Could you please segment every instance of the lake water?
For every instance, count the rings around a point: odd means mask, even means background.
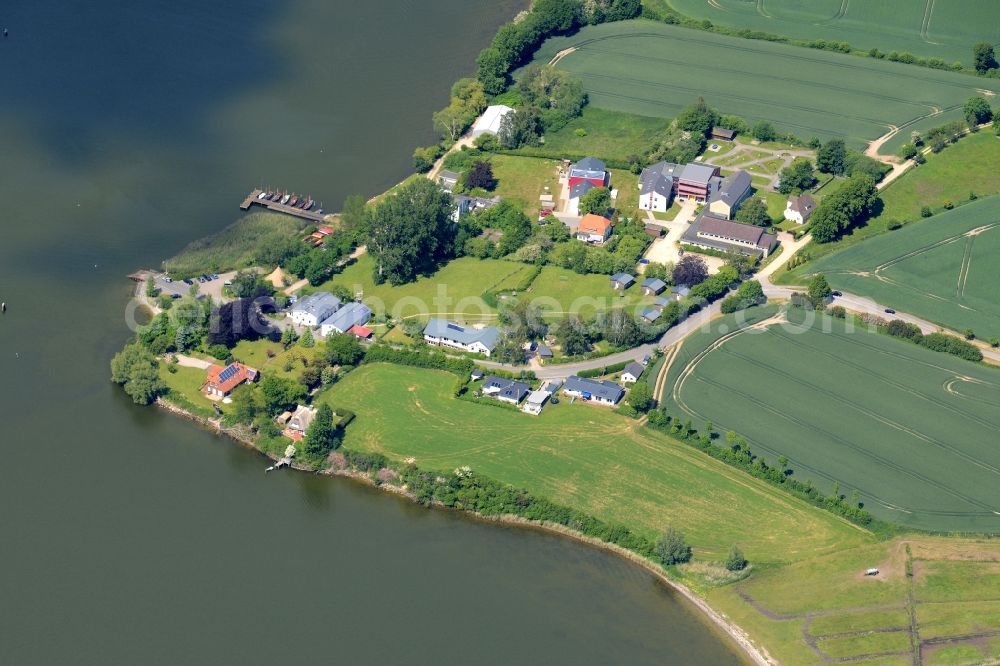
[[[458,515],[424,509],[344,480],[284,472],[265,476],[262,456],[156,409],[137,407],[108,381],[108,360],[130,334],[125,325],[126,273],[161,262],[187,243],[233,222],[247,190],[262,183],[310,193],[334,211],[349,193],[375,194],[407,175],[413,146],[434,140],[429,114],[446,103],[451,81],[471,69],[476,53],[524,3],[513,0],[348,1],[286,0],[151,1],[7,0],[0,10],[0,100],[0,298],[9,305],[0,332],[0,663],[273,663],[277,662],[540,663],[740,663],[732,649],[697,615],[649,575],[608,554],[554,536],[482,524]]]

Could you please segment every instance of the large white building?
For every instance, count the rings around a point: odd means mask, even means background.
[[[329,292],[316,292],[297,301],[289,311],[288,315],[294,323],[304,326],[311,327],[317,326],[340,308],[341,300]]]
[[[514,109],[505,105],[490,105],[484,112],[474,125],[472,132],[472,137],[477,137],[487,133],[496,135],[500,129],[500,125],[503,119],[507,114],[516,112]]]
[[[365,325],[371,318],[373,312],[364,303],[352,302],[339,309],[321,322],[320,327],[320,336],[325,337],[334,333],[345,333],[353,327]]]
[[[424,340],[430,344],[445,346],[490,356],[496,347],[499,337],[499,332],[496,327],[490,326],[479,329],[464,326],[452,321],[438,318],[431,318],[424,330]]]

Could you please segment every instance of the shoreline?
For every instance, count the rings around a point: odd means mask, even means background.
[[[476,520],[527,529],[532,529],[568,538],[582,544],[612,553],[643,569],[669,588],[679,594],[708,620],[712,630],[720,632],[752,663],[758,666],[772,666],[778,663],[769,654],[765,648],[756,644],[747,632],[712,607],[686,585],[670,578],[663,569],[652,562],[625,548],[593,538],[559,524],[534,521],[511,515],[487,516],[476,512],[458,509],[453,511]],[[272,461],[278,461],[277,457],[259,448],[253,439],[240,433],[237,429],[223,427],[221,422],[196,415],[163,398],[157,398],[154,405],[166,411],[183,417],[211,430],[218,435],[224,435],[243,446],[252,449]],[[391,494],[414,502],[414,497],[404,487],[388,483],[376,484],[369,474],[349,469],[330,469],[317,471],[296,465],[293,460],[290,468],[296,471],[331,477],[346,478],[379,491]],[[445,507],[435,502],[431,506],[439,511]]]

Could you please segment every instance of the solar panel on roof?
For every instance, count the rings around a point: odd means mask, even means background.
[[[464,332],[464,328],[456,324],[450,323],[447,326],[448,329],[457,331],[462,332]]]
[[[224,382],[236,375],[239,371],[239,367],[235,365],[231,365],[222,371],[219,377],[220,381]]]

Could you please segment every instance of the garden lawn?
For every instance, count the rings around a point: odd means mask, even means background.
[[[963,117],[961,105],[982,89],[1000,93],[1000,81],[879,60],[770,42],[749,40],[642,20],[632,20],[585,27],[576,34],[548,39],[537,52],[534,62],[547,62],[557,51],[576,48],[556,65],[581,78],[593,106],[648,116],[675,117],[682,108],[700,96],[723,113],[738,114],[752,123],[763,120],[802,139],[843,137],[855,149],[886,133],[892,125],[905,128],[883,148],[892,153],[909,138],[910,129],[921,130]],[[929,116],[937,109],[943,110],[938,116]]]
[[[382,453],[398,461],[412,456],[422,469],[448,471],[467,464],[477,471],[585,511],[606,520],[624,523],[651,537],[670,523],[684,529],[700,558],[722,558],[732,543],[740,542],[749,557],[757,562],[794,560],[864,542],[871,537],[839,519],[804,504],[767,485],[604,408],[579,404],[547,405],[539,417],[453,398],[456,376],[441,371],[377,364],[361,366],[322,395],[330,404],[356,412],[357,418],[346,431],[345,447]]]
[[[168,362],[161,360],[159,367],[160,376],[169,388],[169,392],[165,397],[179,406],[193,412],[199,416],[211,418],[216,415],[212,404],[217,404],[225,410],[226,406],[208,399],[199,389],[206,383],[206,371],[201,369],[176,365],[176,372],[172,373],[167,370]]]
[[[430,277],[422,277],[408,284],[397,286],[386,283],[376,285],[373,279],[374,259],[366,253],[323,286],[305,289],[306,293],[322,290],[333,284],[345,286],[352,293],[363,294],[363,302],[371,307],[377,319],[387,314],[397,319],[419,316],[441,316],[474,321],[494,319],[496,311],[482,300],[483,292],[501,287],[511,288],[532,271],[532,266],[521,263],[489,259],[483,260],[467,257],[456,259],[446,264]]]
[[[688,17],[731,28],[753,30],[805,40],[822,40],[848,43],[856,49],[907,52],[926,58],[939,58],[948,63],[959,61],[968,66],[972,65],[972,45],[979,41],[1000,42],[1000,26],[996,19],[996,5],[989,0],[949,0],[945,2],[922,0],[894,0],[890,2],[845,2],[841,0],[767,0],[766,4],[741,0],[644,0],[653,9],[670,8]]]
[[[796,324],[735,330],[732,316],[719,320],[730,332],[724,335],[718,323],[709,331],[700,331],[686,339],[670,368],[667,384],[670,411],[699,425],[710,419],[721,433],[732,429],[748,438],[751,450],[774,466],[782,454],[798,480],[810,480],[825,493],[837,486],[850,501],[856,488],[865,507],[877,518],[916,528],[949,531],[1000,531],[1000,450],[994,445],[1000,425],[1000,376],[994,370],[863,329],[851,332],[846,321],[818,315],[812,323],[804,321],[815,313],[792,309],[785,315]]]
[[[298,343],[285,350],[282,342],[275,342],[265,339],[250,341],[242,340],[231,350],[234,359],[258,370],[264,375],[275,375],[280,377],[297,381],[306,364],[318,354],[323,353],[324,341],[315,334],[315,343],[313,347],[307,348]],[[285,369],[286,364],[291,366],[289,370]],[[269,350],[274,356],[268,357]]]
[[[996,258],[1000,252],[1000,195],[974,201],[958,208],[848,247],[840,252],[827,255],[805,265],[800,272],[802,280],[812,273],[824,273],[834,288],[868,296],[878,302],[957,330],[971,329],[982,338],[1000,337],[1000,307],[995,291],[1000,283],[1000,263]]]
[[[560,164],[557,160],[511,155],[495,155],[490,158],[497,183],[494,194],[517,203],[532,220],[537,219],[540,208],[540,196],[547,193],[553,195],[554,201],[558,202],[560,191],[558,180],[558,169]]]
[[[624,162],[631,156],[644,154],[657,142],[659,135],[667,131],[668,125],[666,119],[643,116],[588,106],[583,109],[582,114],[557,131],[546,133],[544,146],[528,149],[537,154],[544,153],[555,159],[571,158],[592,155],[604,160]],[[581,137],[576,133],[581,130],[587,134]]]
[[[641,280],[637,279],[635,284],[624,292],[612,289],[609,275],[597,274],[579,274],[573,271],[555,266],[545,266],[532,284],[530,289],[522,295],[528,298],[547,315],[558,318],[568,314],[576,315],[586,320],[596,313],[610,310],[616,307],[626,307],[630,312],[650,303],[655,299],[643,295],[639,286]]]

